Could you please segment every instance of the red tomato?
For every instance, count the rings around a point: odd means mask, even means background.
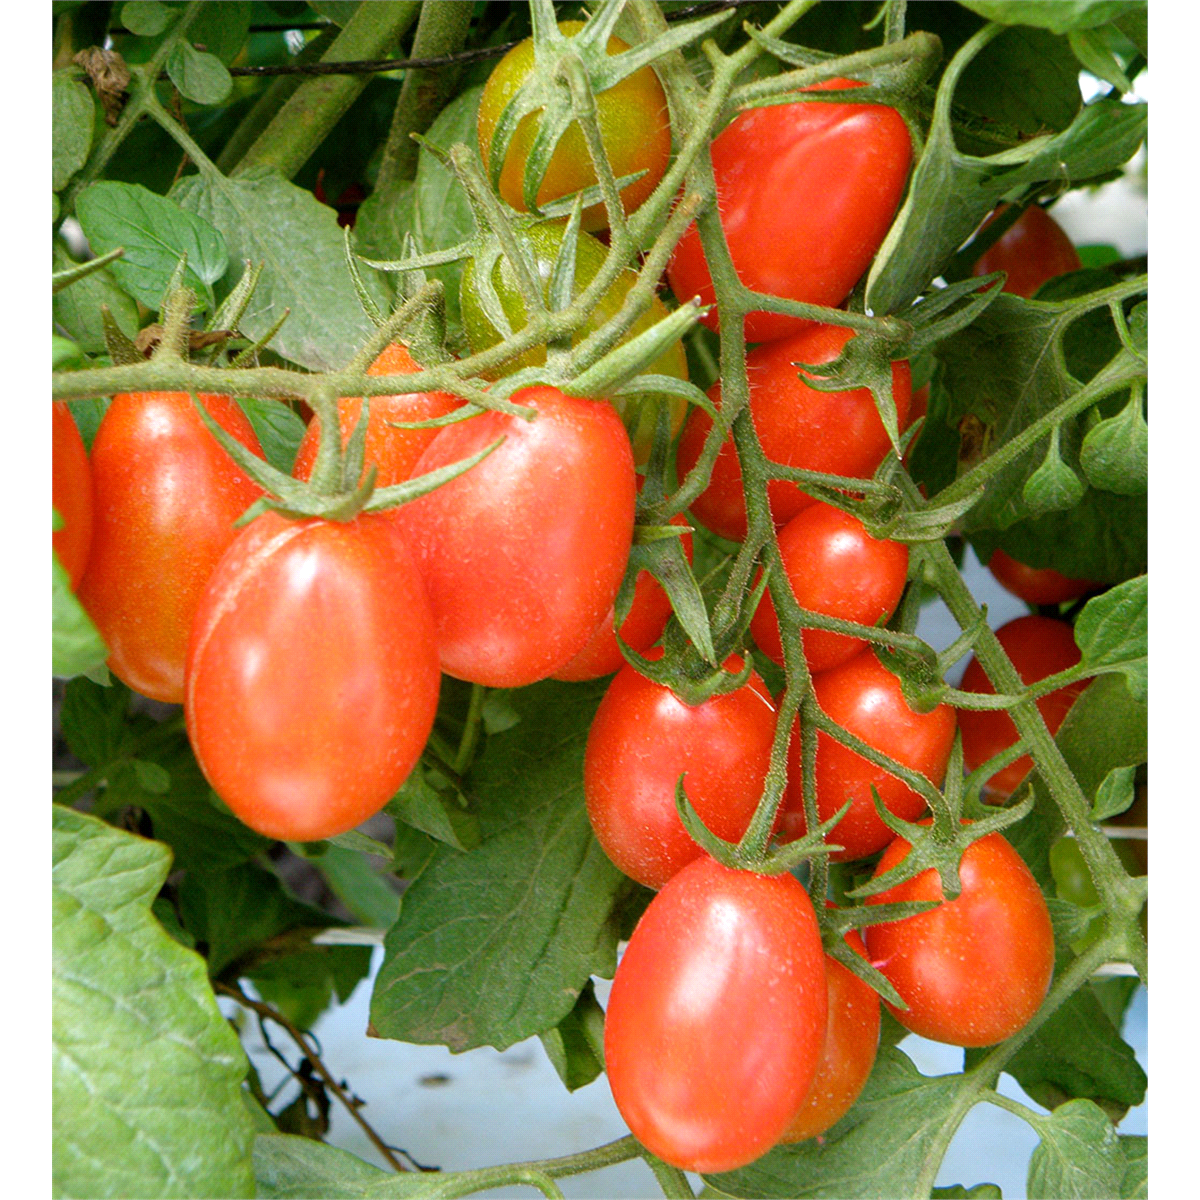
[[[109,667],[122,681],[151,698],[176,704],[183,701],[185,660],[190,627],[202,592],[215,565],[238,532],[232,523],[260,496],[261,490],[237,467],[204,426],[189,394],[155,392],[115,395],[100,424],[92,449],[94,524],[91,550],[78,595],[110,649]],[[207,411],[227,432],[258,455],[262,450],[247,417],[227,395],[200,395]]]
[[[923,1037],[960,1046],[988,1046],[1004,1040],[1022,1028],[1038,1009],[1048,990],[1054,966],[1054,938],[1047,905],[1029,868],[1002,835],[994,832],[969,845],[960,864],[961,894],[937,908],[897,922],[867,927],[865,938],[872,964],[886,976],[909,1006],[905,1011],[888,1004],[889,1010],[905,1027]],[[930,869],[905,882],[866,899],[871,905],[945,899],[937,872]],[[877,877],[903,860],[912,846],[899,837],[887,847],[875,871]]]
[[[939,785],[944,776],[956,728],[954,708],[944,704],[925,714],[915,713],[905,701],[899,679],[881,663],[872,650],[866,649],[844,664],[813,677],[814,694],[821,709],[838,724],[874,748]],[[818,735],[815,777],[817,811],[822,821],[830,819],[849,798],[852,807],[827,837],[844,848],[831,856],[836,862],[860,858],[882,849],[894,836],[875,813],[871,790],[873,784],[886,810],[911,822],[923,812],[927,803],[916,790],[822,732]],[[792,733],[788,756],[789,783],[785,798],[783,825],[785,839],[800,837],[806,829],[802,791],[802,752],[799,721]]]
[[[740,282],[755,291],[832,308],[841,304],[870,263],[883,240],[902,197],[911,159],[911,142],[903,118],[889,106],[810,102],[758,107],[741,112],[712,143],[711,152],[721,224]],[[676,248],[668,268],[668,279],[680,303],[699,295],[702,304],[714,305],[715,294],[696,226],[691,224]],[[793,334],[808,324],[796,317],[755,311],[745,318],[744,337],[747,342],[766,342]],[[837,90],[862,85],[837,78],[804,90]],[[719,328],[716,307],[703,319],[712,329]]]
[[[790,874],[770,877],[730,870],[705,855],[682,869],[654,898],[639,921],[616,972],[605,1021],[605,1064],[615,1103],[635,1137],[654,1154],[681,1169],[708,1172],[732,1170],[755,1160],[779,1140],[811,1086],[825,1036],[827,1000],[823,952],[813,907],[802,885]]]
[[[785,575],[800,606],[819,613],[870,625],[887,620],[893,614],[905,587],[909,555],[908,547],[903,543],[872,538],[858,518],[824,503],[814,503],[795,516],[777,535]],[[802,646],[811,671],[821,671],[847,661],[864,648],[865,640],[827,631],[808,629],[802,633]],[[783,652],[777,615],[770,593],[765,592],[749,626],[757,645],[774,661],[782,666]]]
[[[629,438],[614,408],[602,402],[569,397],[550,386],[519,390],[511,399],[538,411],[533,421],[491,411],[443,429],[418,461],[416,475],[465,459],[503,436],[505,443],[465,474],[396,511],[419,565],[435,616],[443,670],[459,678],[495,687],[521,686],[547,677],[564,666],[582,649],[614,601],[631,547],[635,504],[635,475]]]
[[[615,178],[645,170],[645,175],[621,189],[621,203],[628,214],[640,206],[650,195],[666,171],[672,147],[667,100],[653,67],[645,66],[595,96],[596,120]],[[535,50],[532,37],[510,50],[495,67],[480,98],[477,127],[480,150],[485,165],[490,164],[492,139],[502,111],[533,70]],[[559,140],[536,196],[539,206],[597,184],[597,178],[582,130],[574,121]],[[541,123],[541,112],[530,112],[521,119],[507,150],[498,185],[499,195],[517,211],[527,211],[522,190],[525,166]],[[582,211],[582,229],[603,230],[609,222],[603,203],[595,203]],[[629,49],[629,45],[615,35],[608,40],[606,51],[611,56]],[[582,21],[562,21],[558,30],[570,37],[583,27]]]
[[[52,504],[64,523],[53,534],[53,548],[70,579],[72,588],[77,588],[87,561],[92,536],[93,510],[91,467],[81,435],[67,404],[60,401],[52,405]]]
[[[1000,270],[1007,272],[1007,278],[1001,290],[1029,298],[1048,280],[1062,274],[1081,269],[1082,264],[1076,249],[1065,232],[1049,213],[1037,205],[1031,205],[1003,235],[977,260],[972,273],[977,276]],[[980,228],[985,228],[1006,206],[1001,206]]]
[[[449,393],[429,392],[371,397],[370,401],[363,474],[372,463],[377,466],[376,486],[380,488],[407,481],[418,458],[439,432],[438,428],[416,429],[397,429],[391,422],[420,421],[442,416],[462,406],[463,400]],[[394,343],[386,348],[367,370],[369,376],[414,374],[421,369],[402,344]],[[293,473],[300,480],[310,479],[317,453],[321,418],[313,417],[298,448]],[[362,397],[343,397],[338,399],[338,413],[343,448],[347,443],[361,412]]]
[[[813,1083],[801,1107],[781,1139],[785,1143],[801,1142],[823,1133],[849,1111],[869,1077],[877,1055],[881,1021],[879,996],[871,987],[831,956],[827,954],[825,966],[828,991],[828,1017],[824,1045]],[[850,931],[845,941],[865,959],[866,949],[858,932]]]
[[[391,514],[364,514],[345,524],[315,519],[292,521],[268,512],[244,529],[214,571],[199,606],[188,649],[185,712],[191,744],[210,784],[241,820],[265,836],[296,841],[319,840],[346,831],[378,812],[406,779],[423,748],[436,713],[440,676],[432,615],[414,563]]]
[[[1022,681],[1028,685],[1076,665],[1082,659],[1071,626],[1062,621],[1038,615],[1027,615],[1009,622],[996,631],[996,636]],[[1016,726],[1006,712],[997,710],[979,711],[959,709],[958,722],[962,732],[964,763],[968,770],[973,770],[1019,740]],[[1072,705],[1089,681],[1081,680],[1040,697],[1035,703],[1052,736],[1057,732]],[[1010,794],[1032,768],[1031,756],[1024,755],[991,776],[986,786],[1001,797]],[[960,690],[994,695],[995,689],[977,659],[973,657],[964,671]]]
[[[709,830],[730,842],[742,837],[763,791],[777,718],[770,694],[757,674],[736,691],[716,695],[694,708],[626,664],[614,677],[593,719],[585,752],[584,789],[589,818],[598,841],[617,867],[646,886],[657,889],[702,852],[683,827],[676,810],[676,787],[681,775],[689,799]],[[743,661],[734,655],[724,664],[727,671],[739,671]],[[662,650],[650,650],[648,658],[661,659]]]
[[[1101,586],[1090,581],[1066,577],[1051,568],[1033,568],[1016,560],[997,548],[987,563],[989,571],[1006,590],[1032,605],[1055,605],[1080,597]]]
[[[800,361],[818,364],[833,361],[854,334],[842,326],[810,325],[796,336],[757,347],[747,357],[750,414],[765,456],[784,465],[856,478],[871,478],[891,445],[868,388],[839,392],[824,392],[808,386],[792,363]],[[743,540],[747,531],[742,476],[731,437],[721,447],[706,489],[692,506],[692,512],[710,529],[728,539]],[[693,408],[686,422],[676,451],[680,478],[696,464],[713,421],[702,409]],[[775,526],[782,526],[814,500],[793,483],[773,479],[768,485],[768,497]],[[892,387],[900,428],[905,426],[911,397],[911,376],[908,361],[892,363]],[[719,408],[721,400],[720,380],[707,393]]]

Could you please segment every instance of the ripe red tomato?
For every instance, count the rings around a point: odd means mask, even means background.
[[[939,785],[944,777],[956,728],[954,709],[944,703],[927,713],[915,713],[905,701],[899,679],[867,648],[844,664],[813,676],[814,695],[820,707],[834,721],[864,742]],[[822,822],[832,817],[848,799],[853,806],[827,837],[844,848],[831,856],[834,861],[854,860],[883,848],[894,836],[875,813],[871,790],[873,784],[886,810],[911,822],[923,812],[927,803],[916,790],[825,734],[819,733],[815,766],[816,807]],[[789,743],[787,788],[782,825],[787,840],[801,836],[806,830],[802,791],[802,748],[798,721]]]
[[[363,474],[372,463],[377,466],[376,486],[380,488],[407,481],[417,460],[439,431],[435,428],[402,430],[391,423],[420,421],[442,416],[462,406],[462,400],[453,394],[437,391],[372,397],[370,401]],[[369,376],[414,374],[421,369],[402,344],[392,342],[367,370]],[[317,453],[321,418],[314,416],[298,448],[293,473],[300,480],[310,479]],[[361,412],[362,397],[343,397],[338,399],[338,413],[343,448],[347,443]]]
[[[857,478],[870,478],[891,447],[869,388],[827,393],[808,386],[792,363],[801,361],[820,365],[836,358],[853,335],[848,328],[810,324],[800,334],[755,348],[747,357],[750,414],[767,459],[789,466]],[[714,532],[736,541],[745,538],[747,528],[742,476],[731,437],[721,447],[707,487],[691,508],[696,517]],[[676,451],[680,478],[696,464],[713,421],[702,409],[694,408],[686,421]],[[815,500],[793,483],[774,479],[768,486],[768,497],[775,526],[782,526]],[[892,363],[892,387],[900,428],[906,424],[911,395],[911,375],[907,360]],[[719,408],[721,400],[720,380],[707,393]]]
[[[77,594],[110,649],[109,667],[122,681],[151,698],[176,704],[183,700],[185,660],[190,627],[202,592],[219,558],[238,533],[232,524],[260,496],[261,490],[237,467],[204,426],[188,393],[153,392],[115,395],[100,424],[92,448],[94,521],[91,551]],[[206,410],[227,432],[258,455],[262,450],[247,417],[227,395],[200,395]]]
[[[869,1077],[877,1055],[881,1021],[879,996],[871,987],[831,956],[827,954],[825,966],[828,991],[828,1017],[824,1045],[813,1082],[801,1107],[781,1139],[783,1143],[801,1142],[823,1133],[849,1111]],[[858,932],[850,931],[844,940],[861,956],[867,958],[866,949]]]
[[[903,118],[890,106],[812,102],[757,107],[740,113],[711,145],[718,209],[732,261],[741,283],[754,291],[830,307],[839,306],[869,265],[884,238],[902,197],[911,159],[911,142]],[[715,294],[695,223],[678,243],[668,268],[669,283],[681,303],[697,295],[705,306],[715,304]],[[755,311],[745,318],[744,337],[747,342],[768,342],[794,333],[807,326],[800,318]],[[862,86],[854,81],[836,78],[804,91],[833,90]],[[703,320],[717,330],[719,314],[714,306]]]
[[[597,123],[615,178],[642,171],[647,173],[621,190],[622,205],[627,214],[635,210],[647,199],[665,173],[670,158],[671,134],[666,96],[652,67],[646,66],[595,96]],[[532,37],[510,50],[493,69],[480,99],[477,128],[480,150],[485,166],[490,167],[492,138],[503,110],[533,70],[535,53]],[[582,131],[575,121],[565,131],[554,152],[536,197],[539,206],[597,184],[597,178]],[[500,174],[498,190],[501,197],[517,211],[528,211],[522,194],[526,162],[541,124],[541,114],[533,111],[522,118],[509,145]],[[582,227],[586,230],[604,229],[609,222],[603,203],[596,203],[583,210]],[[626,42],[614,36],[607,41],[607,53],[612,56],[630,48]],[[583,27],[582,21],[562,21],[558,30],[570,37]]]
[[[1082,659],[1071,626],[1062,621],[1038,615],[1027,615],[1009,622],[996,631],[996,636],[1024,684],[1031,684],[1077,664]],[[964,764],[971,771],[1019,740],[1016,726],[1006,712],[997,710],[975,711],[960,708],[957,719],[962,732]],[[1089,681],[1081,680],[1040,697],[1036,703],[1050,733],[1056,733],[1074,702]],[[1010,795],[1033,766],[1030,755],[1024,755],[991,776],[986,786],[999,797]],[[995,689],[977,659],[973,657],[964,671],[960,690],[994,695]]]
[[[462,679],[494,687],[517,687],[545,678],[567,664],[584,646],[614,601],[631,547],[635,504],[635,474],[629,439],[614,409],[602,402],[572,398],[548,386],[517,391],[512,401],[536,409],[533,421],[491,411],[442,429],[417,463],[415,475],[460,461],[503,437],[505,443],[463,475],[395,511],[419,565],[434,612],[443,671]]]
[[[593,719],[585,751],[584,790],[589,818],[598,841],[615,865],[642,884],[657,889],[703,852],[683,828],[676,809],[676,786],[682,774],[686,794],[707,827],[723,839],[736,842],[744,833],[764,788],[777,714],[769,693],[757,674],[736,691],[715,695],[695,708],[626,664],[614,677]],[[724,664],[727,671],[740,670],[743,661],[734,655]],[[653,649],[646,656],[658,660],[662,649]]]
[[[405,780],[423,749],[436,713],[440,678],[433,619],[416,567],[391,514],[363,514],[346,523],[312,519],[294,522],[268,512],[244,529],[217,566],[201,599],[188,649],[185,712],[191,744],[210,784],[241,820],[265,836],[294,841],[319,840],[347,831],[379,811]]]
[[[998,548],[992,554],[987,565],[993,576],[1011,593],[1032,605],[1056,605],[1082,596],[1101,586],[1090,581],[1066,577],[1051,568],[1034,568],[1017,561]]]
[[[1000,270],[1008,273],[1002,290],[1029,298],[1049,279],[1081,268],[1082,262],[1073,244],[1065,232],[1049,213],[1037,205],[1030,205],[1003,235],[977,260],[972,273],[977,276]],[[1003,205],[984,222],[983,229],[1005,209]]]
[[[70,579],[72,588],[77,588],[88,558],[92,534],[93,510],[91,467],[81,435],[67,404],[60,401],[52,405],[52,503],[64,523],[53,534],[53,548]]]
[[[887,620],[895,610],[905,587],[909,556],[905,543],[872,538],[858,518],[819,501],[804,509],[779,532],[778,543],[786,577],[800,606],[819,613],[870,625]],[[811,671],[822,671],[851,659],[867,644],[861,639],[811,628],[802,633],[802,646]],[[775,606],[769,592],[764,593],[749,626],[757,645],[776,663],[783,664],[783,651]]]
[[[969,845],[960,864],[961,894],[939,907],[903,920],[868,927],[864,937],[872,963],[890,980],[909,1007],[903,1011],[889,1004],[889,1010],[905,1027],[923,1037],[960,1046],[988,1046],[1004,1040],[1022,1028],[1038,1009],[1048,990],[1054,966],[1054,938],[1047,905],[1029,868],[1002,835],[994,832]],[[932,868],[899,885],[867,898],[868,905],[945,899],[937,872]],[[912,845],[899,837],[887,847],[875,871],[877,877],[904,860]]]
[[[813,907],[802,885],[790,874],[769,877],[729,869],[704,856],[684,867],[653,899],[640,920],[617,969],[605,1018],[605,1065],[615,1103],[635,1137],[654,1154],[681,1169],[708,1172],[732,1170],[758,1158],[780,1139],[811,1085],[825,1037],[827,998],[823,952]]]

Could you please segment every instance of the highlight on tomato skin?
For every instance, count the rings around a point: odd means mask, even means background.
[[[943,900],[939,907],[899,921],[869,926],[864,935],[870,961],[894,986],[908,1006],[902,1010],[884,1001],[892,1015],[909,1030],[931,1040],[967,1047],[991,1046],[1021,1030],[1038,1010],[1049,988],[1055,961],[1053,929],[1045,899],[1029,868],[1001,833],[991,833],[972,843],[963,854],[959,870],[963,890],[955,900],[945,900],[937,870],[931,869],[866,899],[869,906],[920,900]],[[901,862],[912,848],[910,842],[898,837],[883,853],[874,873],[877,878]]]
[[[705,855],[680,870],[653,899],[641,917],[617,968],[606,1013],[604,1040],[605,1067],[615,1103],[634,1136],[651,1152],[680,1169],[707,1172],[730,1171],[755,1160],[779,1141],[812,1085],[825,1036],[828,1003],[824,953],[815,914],[806,890],[792,875],[764,876],[724,867]]]

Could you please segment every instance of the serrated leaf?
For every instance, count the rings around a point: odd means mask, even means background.
[[[358,301],[344,262],[343,236],[333,210],[317,201],[313,195],[270,170],[257,170],[235,178],[192,176],[179,181],[170,195],[186,210],[206,220],[223,234],[233,263],[223,282],[232,288],[245,260],[265,263],[255,294],[241,320],[241,328],[251,339],[266,335],[286,309],[291,313],[272,341],[271,348],[294,363],[318,371],[343,368],[373,329]],[[376,284],[378,301],[383,305],[383,292]]]
[[[55,192],[61,191],[86,161],[91,148],[94,126],[94,105],[91,94],[72,70],[56,71],[52,77],[52,187]]]
[[[1144,4],[1144,0],[1057,0],[1051,5],[1042,0],[960,0],[964,6],[988,20],[1008,24],[1021,24],[1042,27],[1059,34],[1078,29],[1089,29],[1117,19]]]
[[[1147,1136],[1129,1135],[1120,1135],[1119,1142],[1126,1162],[1118,1195],[1123,1200],[1146,1200],[1148,1193],[1148,1140]]]
[[[237,401],[252,424],[269,465],[289,475],[293,468],[297,452],[306,430],[305,421],[290,407],[281,401],[242,397]]]
[[[417,769],[412,772],[398,793],[388,804],[386,810],[398,821],[460,851],[472,850],[479,842],[479,831],[474,816],[462,809],[452,795],[434,786],[423,770]]]
[[[1087,480],[1094,488],[1125,495],[1145,494],[1148,484],[1148,427],[1143,413],[1141,396],[1135,393],[1117,415],[1098,422],[1084,437],[1080,450],[1080,465]]]
[[[592,973],[609,974],[614,969],[617,931],[613,911],[626,882],[594,840],[582,800],[582,758],[587,733],[602,687],[546,682],[511,693],[522,721],[506,733],[490,737],[466,782],[480,825],[481,845],[466,855],[441,845],[404,895],[399,919],[389,932],[371,1004],[372,1033],[421,1044],[444,1044],[457,1051],[484,1044],[502,1048],[553,1027],[568,1013]]]
[[[82,674],[104,664],[108,656],[107,647],[91,619],[72,591],[69,576],[55,555],[53,561],[52,672],[57,677],[67,678]]]
[[[1081,1099],[1067,1102],[1037,1124],[1042,1136],[1031,1157],[1028,1173],[1027,1192],[1029,1200],[1069,1200],[1073,1198],[1096,1198],[1100,1200],[1118,1195],[1125,1168],[1125,1159],[1115,1129],[1101,1109],[1089,1100]]]
[[[203,298],[210,309],[213,305],[212,285],[224,275],[230,264],[223,236],[207,222],[184,210],[172,200],[159,196],[139,184],[99,181],[82,190],[76,204],[79,220],[94,252],[105,253],[122,246],[126,252],[108,268],[127,293],[153,311],[157,311],[182,257],[186,255],[187,265],[182,283]]]
[[[385,1194],[390,1197],[419,1197],[437,1194],[446,1185],[447,1177],[444,1173],[409,1172],[397,1175],[377,1168],[348,1152],[306,1137],[275,1133],[258,1135],[254,1142],[253,1161],[258,1196],[264,1200],[361,1200],[370,1195]]]
[[[72,753],[88,766],[102,766],[118,755],[128,736],[125,719],[131,693],[126,685],[116,681],[106,688],[85,678],[75,678],[65,686],[60,713],[60,722],[63,735]]]
[[[183,96],[199,104],[208,105],[218,105],[227,98],[232,88],[232,77],[223,63],[214,55],[197,50],[190,42],[180,40],[175,45],[168,55],[165,66],[170,79]]]
[[[171,940],[150,914],[150,907],[170,868],[170,852],[163,846],[115,829],[95,818],[55,805],[53,848],[53,1182],[56,1196],[226,1197],[255,1195],[250,1156],[254,1130],[240,1096],[247,1065],[241,1046],[217,1007],[200,957]]]
[[[1134,699],[1144,702],[1148,691],[1148,576],[1142,575],[1109,589],[1086,603],[1075,624],[1075,640],[1081,651],[1083,664],[1090,667],[1120,666]]]

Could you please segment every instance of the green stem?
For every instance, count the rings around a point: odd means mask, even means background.
[[[235,177],[257,168],[275,169],[286,179],[292,179],[369,83],[371,76],[355,74],[307,77],[246,152],[234,171]],[[420,6],[417,0],[379,0],[360,5],[321,60],[327,62],[380,59],[390,52],[419,14]]]
[[[463,732],[457,752],[453,760],[453,767],[460,776],[465,774],[473,760],[482,727],[482,707],[487,694],[487,688],[477,683],[473,683]]]
[[[141,754],[181,733],[185,728],[183,712],[179,712],[161,722],[123,747],[120,755],[94,766],[82,773],[76,773],[72,781],[54,795],[54,803],[71,806],[89,792],[105,783],[109,774],[115,766],[136,758]]]
[[[695,1200],[695,1195],[683,1171],[666,1163],[648,1151],[643,1150],[642,1157],[654,1174],[664,1197],[670,1200]]]

